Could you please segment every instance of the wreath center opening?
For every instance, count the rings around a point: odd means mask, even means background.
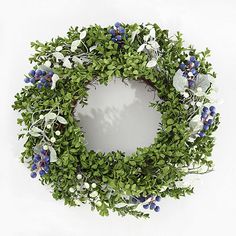
[[[150,107],[150,102],[153,102],[159,99],[156,92],[144,83],[132,79],[123,81],[118,78],[114,78],[107,86],[98,84],[94,86],[89,87],[88,105],[83,107],[77,102],[74,112],[75,119],[78,120],[79,125],[84,133],[87,147],[90,150],[106,152],[119,150],[129,154],[133,152],[139,147],[146,147],[153,143],[155,137],[161,121],[161,113]]]

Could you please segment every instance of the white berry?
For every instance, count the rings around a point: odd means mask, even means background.
[[[100,201],[98,201],[94,204],[97,204],[95,205],[99,207],[102,206],[102,202]]]
[[[74,200],[74,201],[76,205],[80,205],[81,202],[77,199]]]
[[[84,188],[87,189],[89,189],[90,186],[89,183],[85,182],[84,184]]]
[[[51,125],[49,123],[46,127],[49,129],[51,129]]]
[[[44,115],[40,115],[39,118],[42,119],[44,118]]]
[[[58,130],[54,133],[58,136],[61,134],[59,130]]]
[[[80,174],[78,174],[77,177],[78,180],[81,180],[82,179],[82,175]]]
[[[92,183],[91,187],[94,188],[96,188],[97,184],[96,186],[96,183]]]
[[[56,141],[55,137],[53,137],[49,140],[53,143],[57,142]]]
[[[70,187],[69,190],[69,192],[73,193],[75,191],[73,187]]]
[[[98,192],[96,191],[92,191],[94,192],[90,193],[90,197],[95,198],[98,196]]]
[[[44,150],[48,150],[48,146],[46,145],[44,145],[43,148]]]
[[[190,95],[186,92],[183,93],[184,98],[188,98],[189,96]]]

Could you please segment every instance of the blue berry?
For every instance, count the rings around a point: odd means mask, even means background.
[[[116,37],[117,41],[121,41],[122,40],[122,36],[121,35],[117,35]]]
[[[195,85],[195,81],[191,80],[188,80],[188,84],[190,88],[194,86]]]
[[[30,81],[32,84],[35,84],[36,81],[35,78],[31,78]]]
[[[35,178],[37,175],[37,173],[35,172],[33,172],[29,175],[33,178]]]
[[[43,167],[45,172],[48,172],[50,168],[48,165],[46,165]]]
[[[47,153],[47,151],[42,148],[40,152],[42,153],[40,154],[46,155]]]
[[[30,78],[26,77],[24,80],[25,83],[29,83],[30,82]]]
[[[116,22],[115,25],[116,28],[120,27],[121,24],[118,22]]]
[[[216,114],[216,113],[212,111],[211,113],[210,111],[210,115],[213,116]]]
[[[41,70],[37,70],[36,72],[36,76],[41,76],[42,75],[42,71]]]
[[[45,83],[46,81],[46,80],[43,76],[40,80],[41,83]]]
[[[191,71],[193,75],[197,74],[197,71],[193,68],[192,67]]]
[[[160,211],[160,207],[158,206],[156,206],[154,210],[155,212],[159,212]]]
[[[39,162],[41,160],[41,156],[37,154],[35,154],[33,160],[35,163]]]
[[[209,129],[209,126],[205,124],[203,127],[203,128],[205,131]]]
[[[207,122],[208,125],[212,125],[213,121],[212,119],[209,119]]]
[[[49,77],[52,77],[54,73],[51,71],[49,71],[48,74]]]
[[[155,200],[158,202],[162,199],[161,198],[160,196],[156,196]]]
[[[193,56],[190,57],[190,62],[195,62],[196,60],[197,59]]]
[[[31,70],[28,74],[33,77],[34,75],[35,77],[35,70]]]
[[[117,39],[115,38],[110,39],[114,42],[117,42]]]
[[[125,29],[124,28],[120,26],[118,29],[118,30],[120,34],[124,34],[125,33]]]
[[[116,34],[116,30],[112,28],[112,29],[109,30],[109,33],[113,36],[117,35]]]
[[[140,202],[145,202],[146,198],[142,196],[138,198]]]
[[[208,108],[207,107],[203,107],[203,111],[204,113],[208,112]]]
[[[209,108],[211,112],[215,112],[216,110],[217,109],[213,106],[209,106],[211,107]]]
[[[40,89],[44,86],[43,85],[42,83],[38,83],[37,86],[38,89]]]
[[[186,65],[183,63],[181,63],[179,67],[182,71],[185,70]]]
[[[206,136],[205,135],[205,133],[201,131],[200,133],[199,131],[199,136],[202,137]]]
[[[199,61],[195,61],[194,64],[196,68],[198,68],[200,64],[200,62]]]
[[[45,76],[46,75],[46,71],[42,71],[42,76]]]
[[[50,163],[50,157],[49,156],[45,156],[44,161],[48,163],[49,161]]]
[[[149,208],[149,204],[147,204],[143,205],[144,210],[145,209],[148,209]]]
[[[45,175],[47,173],[43,170],[41,170],[40,169],[39,174],[41,177]]]
[[[156,206],[156,205],[153,201],[150,205],[150,209],[153,210]]]
[[[37,168],[37,164],[34,163],[31,167],[31,170],[36,170]]]
[[[201,115],[201,118],[206,119],[208,115],[207,112],[203,112]]]

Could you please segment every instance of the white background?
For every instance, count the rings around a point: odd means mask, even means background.
[[[155,234],[160,236],[215,235],[223,235],[232,236],[236,235],[236,190],[235,119],[236,81],[235,75],[236,63],[235,29],[236,15],[236,2],[232,0],[217,1],[203,0],[194,1],[186,0],[181,1],[169,0],[162,1],[158,0],[141,1],[137,0],[101,1],[81,0],[24,0],[18,1],[6,0],[0,0],[0,63],[1,67],[0,118],[1,163],[0,176],[0,235],[9,236],[42,236],[108,235],[125,235],[134,236]],[[64,206],[62,202],[53,200],[49,190],[37,181],[29,178],[29,172],[25,166],[19,163],[19,157],[23,145],[22,141],[17,141],[17,133],[19,129],[16,124],[17,115],[10,107],[14,100],[13,95],[25,85],[22,81],[24,73],[31,68],[27,60],[31,52],[29,42],[37,39],[43,41],[59,35],[64,35],[69,26],[94,24],[109,25],[117,21],[129,23],[156,22],[162,27],[170,29],[171,35],[178,30],[182,32],[187,43],[192,43],[199,51],[207,46],[212,50],[211,60],[218,75],[219,96],[224,100],[224,104],[217,108],[221,113],[221,125],[217,133],[217,140],[213,155],[215,163],[215,172],[201,177],[201,181],[196,184],[195,194],[180,200],[162,199],[160,214],[153,214],[149,220],[138,220],[132,217],[121,218],[113,214],[107,218],[102,218],[96,213],[91,213],[88,206],[80,208],[71,208]],[[120,106],[114,102],[113,106]]]

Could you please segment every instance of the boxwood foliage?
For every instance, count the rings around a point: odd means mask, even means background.
[[[131,197],[148,196],[155,196],[179,198],[193,192],[193,186],[179,186],[185,176],[191,174],[199,174],[211,171],[213,163],[209,158],[214,144],[212,133],[216,130],[219,123],[219,114],[216,115],[214,123],[207,132],[205,137],[198,137],[192,142],[188,141],[191,134],[189,127],[189,117],[200,112],[200,108],[186,109],[183,96],[173,86],[173,79],[181,61],[185,61],[188,56],[195,56],[200,62],[199,72],[206,74],[210,74],[215,77],[210,63],[205,60],[209,54],[209,48],[202,52],[198,52],[191,46],[184,46],[182,36],[179,32],[174,36],[170,37],[167,30],[163,30],[156,24],[151,25],[155,31],[155,39],[159,46],[159,53],[156,59],[158,65],[154,67],[147,67],[147,63],[150,58],[150,54],[143,52],[138,52],[138,48],[144,43],[143,37],[149,33],[148,25],[128,24],[122,24],[126,31],[121,44],[112,41],[109,31],[113,26],[103,27],[96,25],[85,28],[71,27],[65,37],[58,37],[44,43],[37,41],[30,44],[36,52],[29,59],[36,69],[50,60],[50,69],[59,76],[55,89],[43,88],[39,89],[36,85],[25,86],[15,97],[13,108],[21,113],[18,123],[26,131],[32,127],[32,115],[36,120],[47,111],[57,111],[66,119],[67,124],[61,125],[57,124],[53,126],[53,132],[59,129],[61,133],[57,138],[56,142],[52,144],[57,154],[57,162],[50,162],[50,171],[40,179],[41,183],[50,185],[54,199],[63,199],[66,205],[74,206],[87,202],[103,216],[107,216],[111,210],[123,216],[128,214],[138,217],[148,217],[149,214],[139,209],[139,204],[132,204]],[[113,77],[143,81],[156,90],[161,102],[154,102],[149,105],[162,114],[161,125],[152,144],[147,147],[139,147],[130,156],[119,150],[106,153],[86,149],[84,135],[73,115],[75,104],[78,102],[84,106],[87,104],[89,86],[96,82],[107,85]],[[24,149],[21,160],[31,168],[36,145],[42,144],[41,137],[35,137],[26,132],[18,136],[25,139]],[[58,46],[62,46],[61,54],[72,57],[79,54],[86,56],[86,62],[74,64],[71,68],[63,66],[62,62],[53,56]],[[70,46],[75,40],[79,39],[82,31],[86,31],[86,36],[75,50],[70,51]],[[97,192],[100,204],[91,195],[92,190]],[[83,188],[85,182],[89,184],[95,183],[96,187]],[[206,167],[206,171],[200,172],[201,167]],[[208,103],[207,98],[202,98],[203,102]],[[82,179],[77,178],[78,173],[82,175]]]

